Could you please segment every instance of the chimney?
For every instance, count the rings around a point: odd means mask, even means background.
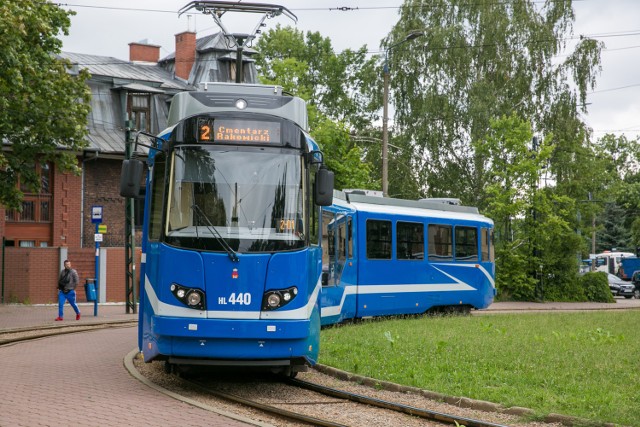
[[[175,76],[187,80],[188,80],[192,68],[195,61],[196,51],[196,32],[186,31],[175,35],[175,43],[176,47],[175,56]]]
[[[157,63],[159,59],[160,53],[160,46],[156,45],[150,44],[148,40],[141,40],[143,41],[129,43],[130,52],[129,59],[132,62],[146,62]]]

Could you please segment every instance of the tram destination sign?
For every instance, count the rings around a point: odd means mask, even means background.
[[[222,119],[200,118],[198,121],[198,142],[227,142],[257,144],[281,144],[281,123],[274,121],[244,120],[242,119]]]

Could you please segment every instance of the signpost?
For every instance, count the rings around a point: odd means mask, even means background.
[[[94,205],[91,210],[91,216],[92,223],[94,223],[96,227],[94,238],[95,244],[95,278],[96,294],[96,298],[94,302],[94,316],[98,316],[98,302],[100,297],[99,286],[99,256],[100,242],[102,242],[102,235],[100,231],[103,213],[103,207]],[[106,226],[104,226],[105,231],[106,233]]]

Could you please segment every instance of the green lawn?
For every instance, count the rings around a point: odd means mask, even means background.
[[[324,329],[321,335],[320,363],[362,375],[451,395],[490,401],[508,406],[528,407],[543,415],[553,412],[585,418],[593,421],[617,423],[630,426],[640,426],[640,311],[616,312],[504,314],[458,317],[428,317],[376,320]]]

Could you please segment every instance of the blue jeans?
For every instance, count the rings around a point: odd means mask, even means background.
[[[74,289],[65,294],[63,291],[59,290],[59,307],[58,316],[62,318],[64,315],[64,307],[65,301],[68,301],[74,310],[76,314],[80,314],[80,310],[76,304],[76,293]]]

